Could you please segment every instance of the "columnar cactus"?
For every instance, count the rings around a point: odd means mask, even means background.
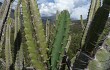
[[[6,28],[6,32],[5,36],[6,34],[5,39],[5,52],[6,64],[6,70],[8,70],[11,64],[12,64],[12,60],[11,47],[11,41],[10,43],[11,39],[10,36],[11,38],[11,25],[10,27],[11,23],[12,23],[10,18],[9,17],[7,23]]]
[[[17,5],[17,6],[15,10],[15,21],[14,28],[15,26],[14,31],[14,41],[17,35],[17,33],[20,29],[20,6],[21,2],[20,4],[21,0],[17,1],[19,2]]]
[[[81,25],[84,32],[85,29],[85,25],[84,24],[82,15],[80,15]]]
[[[47,51],[48,49],[46,40],[44,32],[43,25],[41,20],[40,15],[38,8],[36,8],[37,4],[36,6],[36,1],[35,0],[31,0],[29,1],[31,14],[32,18],[32,22],[35,33],[36,39],[36,43],[40,46],[39,49],[41,54],[41,58],[42,57],[44,62],[46,62],[48,60]],[[36,19],[37,19],[37,20],[36,21]]]
[[[47,19],[46,26],[46,30],[45,28],[46,32],[46,40],[48,43],[49,39],[49,29],[50,25],[49,27],[49,21]]]
[[[1,39],[1,38],[4,26],[6,22],[9,12],[12,1],[13,0],[8,0],[7,3],[4,13],[3,14],[3,18],[2,16],[1,20],[0,24],[1,22],[0,29],[0,41]]]
[[[45,68],[44,63],[41,62],[41,60],[40,56],[41,56],[37,50],[36,52],[37,48],[36,45],[37,47],[37,45],[34,40],[32,34],[32,23],[30,21],[30,15],[28,11],[28,4],[27,6],[28,1],[22,0],[23,16],[24,26],[25,37],[27,41],[26,42],[26,43],[28,47],[29,55],[31,59],[31,61],[33,64],[35,68],[39,70],[39,69],[42,70],[46,70],[46,66]],[[29,32],[30,32],[30,33],[29,34]]]
[[[83,36],[82,43],[81,43],[83,47],[87,33],[89,27],[92,21],[92,19],[93,19],[95,14],[97,10],[101,5],[101,0],[91,0],[91,3],[90,8],[88,14],[87,21],[88,19],[87,23]]]
[[[66,11],[64,11],[60,13],[62,14],[58,17],[60,17],[62,18],[58,20],[61,20],[59,21],[59,25],[56,36],[53,46],[51,57],[51,62],[52,70],[57,70],[58,68],[61,64],[57,62],[61,62],[61,60],[64,55],[63,56],[64,52],[66,46],[69,33],[69,28],[70,20],[69,22],[70,18],[69,13]],[[57,66],[58,66],[58,67],[57,68]]]

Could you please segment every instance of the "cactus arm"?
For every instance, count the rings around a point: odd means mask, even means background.
[[[48,47],[47,46],[46,38],[44,34],[44,29],[43,29],[43,25],[42,25],[41,18],[39,18],[40,16],[39,12],[38,12],[38,9],[36,9],[36,4],[33,5],[33,3],[37,3],[34,0],[28,1],[28,4],[29,4],[30,14],[31,14],[31,21],[33,26],[32,27],[33,27],[33,31],[34,31],[34,37],[35,37],[35,40],[39,48],[38,48],[38,50],[40,54],[41,61],[44,62],[45,68],[47,69],[46,65],[48,62],[47,61],[48,61],[47,50],[48,50]],[[36,15],[33,17],[33,15]],[[36,20],[37,18],[38,20]],[[38,12],[38,13],[37,12]],[[39,17],[38,16],[39,16]]]
[[[101,0],[96,0],[96,4],[94,10],[96,13],[97,10],[101,5]],[[94,14],[95,14],[95,13],[94,13]]]
[[[10,39],[11,33],[10,35],[11,31],[11,25],[10,27],[11,23],[12,23],[10,18],[8,18],[6,29],[6,33],[5,44],[5,52],[6,64],[6,69],[8,70],[11,64],[12,64],[12,60],[11,47],[11,42],[10,44],[11,37]]]
[[[96,2],[96,0],[91,0],[91,3],[88,16],[88,21],[92,20],[92,19],[94,15],[94,10]]]
[[[110,23],[108,22],[107,22],[103,31],[103,32],[100,36],[98,40],[98,46],[102,46],[102,45],[106,39],[108,34],[109,34],[110,30]]]
[[[50,30],[51,28],[50,33],[50,37],[49,44],[50,42],[49,47],[49,53],[51,54],[53,46],[52,48],[52,46],[55,40],[55,37],[58,31],[58,29],[60,22],[59,24],[60,20],[57,20],[61,18],[60,14],[61,15],[60,13],[59,15],[57,10],[56,18],[56,22],[52,24],[51,23]]]
[[[16,8],[15,11],[14,16],[15,14],[15,18],[14,31],[14,41],[16,38],[18,30],[19,32],[20,26],[20,4],[21,0],[19,0]]]
[[[0,40],[1,42],[1,37],[3,32],[4,26],[8,16],[11,4],[11,2],[12,1],[8,0],[7,3],[5,10],[3,14],[2,21],[1,19],[0,25],[1,23],[0,30]]]
[[[22,1],[23,15],[24,25],[24,29],[25,35],[26,41],[27,39],[26,43],[28,47],[29,55],[31,59],[31,63],[32,62],[34,67],[39,70],[39,69],[42,70],[46,70],[45,66],[43,64],[40,60],[39,56],[41,55],[37,54],[37,55],[35,54],[39,52],[36,52],[36,46],[38,45],[36,45],[32,36],[32,30],[30,20],[29,16],[30,18],[27,8],[27,1],[23,0]]]
[[[97,0],[91,0],[91,3],[88,15],[87,19],[88,21],[84,32],[81,44],[82,47],[84,44],[87,33],[88,30],[90,25],[95,13],[100,6],[99,7],[100,1],[101,0],[95,1]]]
[[[90,44],[91,43],[95,44],[96,41],[97,43],[97,39],[98,39],[100,34],[103,32],[107,19],[108,19],[109,11],[107,10],[102,6],[96,13],[96,14],[91,24],[88,32],[88,36],[87,36],[85,44],[88,44],[88,47]],[[91,49],[90,48],[90,47],[87,48],[88,50],[93,50]],[[103,14],[99,16],[98,14]],[[91,48],[93,47],[94,49],[93,45]],[[87,47],[87,45],[85,46]],[[98,17],[100,18],[97,18]],[[102,19],[102,17],[103,17],[103,18]],[[99,20],[100,20],[100,21],[99,22]],[[99,25],[99,23],[100,23],[100,24]],[[100,30],[100,28],[101,28],[101,29]],[[97,29],[98,29],[98,30],[97,31]],[[89,37],[89,35],[90,35],[90,36]],[[93,38],[95,39],[92,39]]]
[[[62,17],[58,20],[62,20],[59,22],[58,32],[57,30],[56,38],[54,42],[52,50],[51,59],[52,70],[56,70],[57,68],[57,62],[61,56],[62,59],[62,55],[60,54],[64,53],[64,50],[67,43],[68,36],[69,28],[68,29],[69,25],[70,21],[69,23],[70,18],[69,20],[69,15],[67,11],[62,11],[61,16]],[[66,18],[67,18],[67,19],[66,20]],[[61,59],[60,58],[60,60],[61,60]]]
[[[60,22],[59,24],[60,20],[57,20],[61,18],[60,13],[59,15],[57,11],[56,18],[56,22],[52,24],[51,23],[50,30],[51,28],[50,33],[50,37],[49,44],[50,42],[49,47],[49,53],[51,54],[53,46],[52,48],[52,46],[55,40],[55,37],[57,33],[58,29]]]
[[[68,66],[69,62],[68,64],[69,60],[68,62],[69,59],[67,55],[68,50],[71,42],[71,36],[69,35],[68,41],[66,47],[65,46],[65,51],[60,55],[61,57],[63,55],[63,59],[62,57],[59,58],[60,60],[58,65],[60,65],[59,68],[59,70],[64,70],[66,65]],[[70,67],[69,65],[68,69]]]
[[[6,23],[7,23],[6,25],[6,29],[5,33],[6,31],[5,38],[5,54],[6,66],[6,70],[8,70],[10,66],[12,63],[12,59],[11,46],[11,29],[12,19],[10,18],[11,10],[10,8],[8,16],[7,20],[8,19]]]
[[[50,34],[49,30],[50,24],[49,25],[49,20],[47,20],[46,25],[46,40],[48,43],[49,39],[49,32]]]
[[[84,32],[85,29],[85,25],[84,24],[82,15],[80,15],[80,16],[81,25]]]
[[[57,68],[56,64],[57,66],[57,61],[60,54],[59,52],[61,51],[61,46],[62,40],[64,29],[64,24],[62,24],[64,23],[60,24],[60,26],[58,30],[58,34],[56,35],[56,39],[54,45],[53,44],[52,56],[51,54],[52,57],[51,58],[52,70],[57,70],[56,66]],[[60,47],[59,48],[59,46],[60,46]]]
[[[40,15],[38,8],[38,7],[35,0],[30,0],[29,3],[30,3],[30,7],[32,15],[34,15],[33,20],[33,26],[35,31],[35,35],[37,39],[37,42],[40,47],[39,49],[42,50],[40,52],[43,57],[42,57],[44,62],[48,59],[47,52],[48,49],[45,36],[44,33],[43,25],[41,20]],[[37,20],[36,21],[36,19],[37,19]]]
[[[66,54],[68,51],[70,46],[71,40],[71,35],[69,35],[68,41],[66,47],[65,52],[66,50]]]
[[[5,36],[6,25],[5,24],[3,31],[1,38],[0,45],[0,57],[2,57],[2,54],[1,54],[3,50],[4,46]]]
[[[69,35],[70,33],[69,34],[70,28],[70,22],[71,24],[70,20],[71,22],[69,13],[64,11],[65,13],[65,21],[66,19],[65,24],[66,22],[65,26],[66,24],[65,28],[66,28],[64,35],[64,38],[62,42],[63,43],[60,56],[59,59],[59,64],[61,64],[63,59],[63,57],[65,57],[66,46],[68,42]],[[62,63],[62,65],[63,65],[63,64]],[[60,67],[60,66],[59,65],[59,67]]]

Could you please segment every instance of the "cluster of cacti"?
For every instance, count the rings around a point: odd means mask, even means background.
[[[14,18],[10,17],[11,10],[11,6],[13,2],[13,0],[5,0],[0,10],[0,18],[1,22],[0,33],[0,70],[82,70],[86,69],[93,70],[109,70],[110,68],[110,58],[109,54],[110,50],[110,42],[109,38],[107,38],[108,33],[109,35],[110,28],[110,24],[105,22],[108,20],[109,12],[110,0],[103,0],[103,3],[101,7],[101,0],[91,0],[91,3],[88,15],[89,14],[86,22],[83,21],[83,17],[81,14],[80,19],[81,19],[80,24],[72,24],[71,21],[69,12],[67,10],[63,10],[61,13],[57,12],[56,16],[56,20],[55,23],[50,23],[50,20],[47,20],[46,24],[43,24],[40,15],[38,7],[36,0],[18,0],[18,3],[14,13]],[[99,47],[102,46],[104,47]]]

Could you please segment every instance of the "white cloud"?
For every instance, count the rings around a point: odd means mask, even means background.
[[[85,19],[86,19],[88,14],[89,6],[89,4],[79,7],[73,9],[71,14],[71,18],[76,19],[80,19],[80,15],[82,15],[84,20]]]
[[[53,3],[49,3],[45,4],[43,3],[39,6],[40,10],[41,16],[51,16],[55,14],[56,14],[56,5]]]
[[[88,10],[90,2],[89,0],[53,0],[56,2],[54,3],[50,2],[46,3],[48,2],[44,3],[44,2],[39,5],[39,9],[40,9],[41,16],[53,16],[51,15],[56,14],[57,9],[59,11],[65,10],[65,9],[69,11],[71,15],[71,18],[76,19],[80,19],[80,15],[83,15],[83,18],[86,19],[88,12]]]
[[[72,0],[67,0],[69,1],[65,0],[61,1],[63,0],[55,0],[55,4],[56,4],[58,10],[61,11],[65,9],[69,10],[70,12],[71,10],[74,6],[74,1]]]

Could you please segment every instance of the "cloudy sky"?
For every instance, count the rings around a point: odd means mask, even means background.
[[[82,16],[83,14],[83,18],[86,19],[87,17],[88,11],[90,4],[90,0],[37,0],[37,2],[39,6],[40,12],[42,17],[45,16],[51,16],[56,14],[56,11],[62,12],[61,11],[66,9],[67,10],[68,10],[71,15],[71,18],[74,19],[79,19],[81,14]],[[16,4],[17,1],[18,0],[14,0],[16,1],[15,3],[14,1],[13,7],[16,6],[17,3]],[[3,0],[0,0],[0,2],[3,2]]]

